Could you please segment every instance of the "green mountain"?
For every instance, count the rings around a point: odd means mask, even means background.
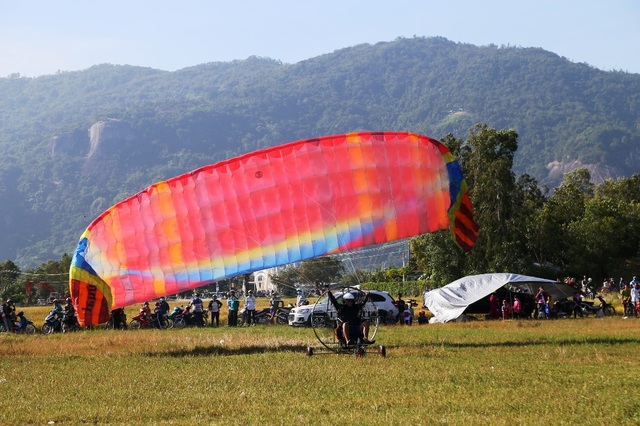
[[[543,49],[458,44],[442,38],[415,38],[347,48],[294,64],[254,57],[241,61],[204,64],[172,72],[129,66],[97,65],[86,70],[28,79],[15,74],[0,81],[0,259],[11,259],[22,266],[31,266],[73,251],[81,233],[92,220],[110,206],[153,183],[238,154],[299,139],[363,130],[411,131],[439,138],[449,133],[464,139],[470,127],[481,122],[498,129],[514,128],[520,135],[515,172],[526,172],[551,187],[560,180],[564,171],[587,164],[595,180],[637,174],[640,157],[640,74],[601,71],[585,64],[576,64]]]

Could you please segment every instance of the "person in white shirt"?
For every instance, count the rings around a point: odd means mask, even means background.
[[[219,318],[220,308],[222,307],[222,303],[218,300],[216,295],[214,295],[212,300],[210,301],[208,306],[208,310],[210,313],[210,320],[211,322],[210,324],[213,328],[214,324],[214,320],[215,322],[215,326],[219,326]]]
[[[308,304],[307,300],[306,299],[302,290],[298,289],[296,292],[296,307],[299,307]]]
[[[633,307],[635,307],[636,312],[636,316],[638,316],[639,312],[638,314],[637,304],[640,300],[640,283],[636,283],[631,289],[631,298],[630,300]]]
[[[251,325],[251,324],[255,319],[256,299],[253,294],[253,290],[249,290],[247,295],[245,299],[245,315],[247,327]]]

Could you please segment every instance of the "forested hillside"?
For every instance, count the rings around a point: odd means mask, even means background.
[[[204,64],[173,72],[126,66],[98,65],[82,72],[67,72],[36,78],[23,78],[18,75],[0,79],[0,259],[12,259],[21,265],[33,265],[71,252],[85,227],[106,208],[152,183],[247,151],[304,138],[362,130],[397,130],[417,132],[440,138],[450,133],[463,139],[474,124],[484,123],[495,129],[513,129],[520,135],[513,168],[553,187],[562,179],[562,172],[580,165],[588,165],[594,180],[637,173],[640,156],[640,75],[598,70],[584,64],[576,64],[542,49],[488,46],[482,47],[451,42],[441,38],[414,38],[379,44],[352,47],[290,65],[255,56],[243,61]]]

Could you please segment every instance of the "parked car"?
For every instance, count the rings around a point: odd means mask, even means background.
[[[289,318],[288,322],[290,326],[311,326],[311,313],[314,312],[314,315],[321,314],[327,311],[328,297],[324,296],[317,304],[306,305],[292,308],[289,314]],[[383,322],[394,322],[398,315],[398,311],[393,298],[388,292],[373,290],[369,292],[369,300],[376,306],[378,315]],[[339,303],[342,303],[342,292],[333,292]]]

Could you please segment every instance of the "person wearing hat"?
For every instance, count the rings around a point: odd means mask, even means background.
[[[237,320],[239,304],[239,300],[236,295],[235,290],[231,290],[229,296],[227,300],[227,305],[229,310],[228,315],[228,326],[233,327],[237,326]]]
[[[343,336],[347,345],[351,345],[356,338],[361,334],[363,339],[363,343],[368,344],[375,343],[368,340],[369,329],[369,325],[367,321],[362,321],[360,317],[360,312],[368,300],[369,294],[367,291],[364,300],[360,303],[356,303],[354,294],[350,292],[344,294],[343,297],[344,304],[339,304],[334,295],[329,290],[328,295],[329,300],[337,311],[341,324]]]
[[[210,325],[213,327],[215,321],[215,326],[219,326],[219,318],[220,308],[222,307],[222,303],[218,300],[217,295],[214,295],[212,300],[209,302],[208,306],[208,310],[210,314],[210,321],[211,321]]]
[[[247,295],[245,298],[245,310],[246,322],[247,326],[251,325],[252,321],[255,322],[256,298],[253,293],[253,290],[249,290]]]
[[[7,299],[5,303],[3,303],[2,308],[2,313],[3,319],[5,326],[6,331],[13,331],[14,329],[15,321],[16,317],[15,312],[16,311],[14,303],[11,299]]]
[[[305,305],[306,300],[303,292],[301,289],[297,289],[296,292],[296,307],[299,307]]]
[[[71,299],[72,298],[68,297],[65,299],[66,303],[63,310],[64,313],[63,320],[70,328],[76,323],[76,311]]]
[[[194,293],[193,297],[190,303],[193,309],[194,320],[197,327],[201,327],[204,326],[204,318],[203,313],[204,315],[203,303],[198,294],[199,293]]]

